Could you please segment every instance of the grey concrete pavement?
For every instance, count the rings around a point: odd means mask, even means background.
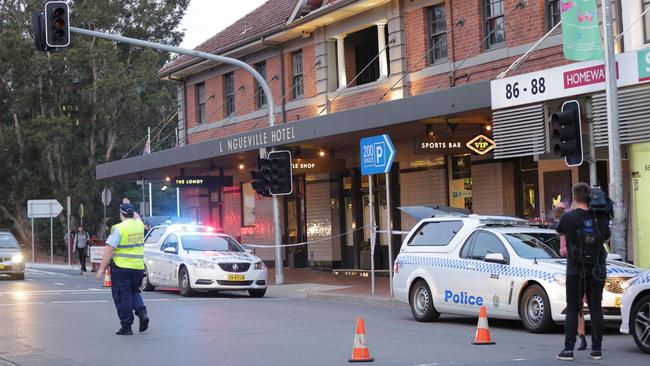
[[[335,285],[311,284],[292,284],[294,291],[280,285],[277,291],[270,290],[267,297],[255,300],[244,295],[222,294],[183,298],[173,291],[159,291],[144,294],[152,321],[148,332],[131,336],[116,336],[111,333],[119,326],[108,289],[102,288],[92,275],[79,276],[78,272],[31,268],[27,274],[28,281],[0,280],[0,364],[41,365],[227,365],[344,365],[351,354],[356,316],[364,316],[369,350],[378,365],[458,365],[491,364],[560,365],[565,364],[554,359],[562,344],[561,327],[551,334],[535,335],[525,332],[518,321],[490,321],[490,329],[496,346],[470,346],[476,327],[476,319],[457,317],[445,317],[437,323],[418,323],[412,320],[409,309],[336,303],[321,301],[307,301],[296,294],[314,287],[321,290],[340,291]],[[577,352],[577,364],[603,365],[608,364],[647,365],[650,357],[637,351],[631,337],[618,334],[615,329],[609,329],[604,342],[605,359],[601,361],[588,360],[586,352]]]

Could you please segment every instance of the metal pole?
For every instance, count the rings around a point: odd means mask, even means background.
[[[180,217],[180,190],[177,186],[176,191],[176,195],[177,213],[177,217]]]
[[[142,202],[141,209],[143,212],[142,211],[142,216],[146,216],[146,207],[145,188],[145,182],[144,177],[141,181],[142,185]]]
[[[610,180],[609,185],[609,194],[614,203],[614,217],[612,221],[612,235],[611,240],[613,252],[622,256],[623,261],[627,260],[627,249],[625,237],[626,224],[625,223],[626,215],[623,200],[623,185],[621,151],[619,118],[618,111],[619,108],[618,101],[616,74],[616,65],[612,24],[612,14],[611,1],[605,0],[601,0],[603,12],[603,21],[605,46],[605,73],[607,82],[606,92],[608,123],[608,139]]]
[[[32,216],[31,221],[31,230],[32,252],[32,263],[35,263],[35,248],[34,229],[34,220]]]
[[[152,213],[152,184],[153,183],[149,182],[149,215],[150,217],[153,216]]]
[[[393,296],[393,284],[392,280],[393,274],[393,262],[392,239],[392,214],[390,184],[390,173],[385,173],[386,187],[386,201],[387,213],[386,217],[388,252],[389,283],[389,287],[390,295]]]
[[[115,35],[98,32],[74,27],[70,27],[71,32],[88,36],[100,38],[133,45],[147,48],[151,48],[163,51],[187,55],[208,60],[237,66],[242,68],[254,77],[263,91],[267,100],[269,126],[275,126],[275,105],[272,93],[268,82],[254,68],[242,61],[233,58],[221,56],[199,51],[177,47]],[[273,209],[275,252],[275,270],[276,284],[281,284],[284,282],[282,260],[281,243],[282,239],[281,230],[279,198],[276,196],[273,197]],[[260,157],[266,158],[266,149],[260,149]]]
[[[371,251],[370,255],[371,269],[371,292],[373,296],[375,293],[375,265],[374,261],[375,243],[374,217],[373,202],[373,175],[368,175],[369,189],[369,210],[370,238],[370,243]]]
[[[52,205],[50,202],[49,206],[50,220],[50,244],[51,264],[53,264],[53,226],[52,209]]]
[[[586,107],[586,113],[588,126],[589,138],[589,166],[590,186],[597,186],[597,171],[596,152],[594,137],[595,136],[593,122],[593,116],[592,103],[591,99],[587,99],[585,103]]]
[[[71,204],[71,197],[67,195],[67,219],[66,217],[67,223],[67,235],[63,236],[68,238],[65,244],[66,246],[66,250],[68,254],[68,262],[69,266],[71,266],[71,262],[72,250],[70,243],[71,239],[70,234],[70,226]],[[105,211],[104,213],[104,222],[105,220]]]

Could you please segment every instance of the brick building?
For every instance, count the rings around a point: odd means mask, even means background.
[[[161,76],[178,86],[180,147],[105,164],[96,171],[101,180],[160,179],[166,176],[202,175],[233,176],[233,186],[181,190],[182,215],[209,223],[246,243],[273,243],[271,200],[255,194],[249,183],[260,148],[275,147],[290,149],[294,158],[294,193],[282,199],[284,243],[317,242],[285,251],[285,265],[300,267],[365,268],[369,238],[368,177],[361,176],[359,138],[388,133],[398,152],[390,174],[393,229],[409,230],[415,221],[395,207],[428,204],[437,204],[463,208],[475,213],[515,215],[531,218],[545,218],[549,199],[544,196],[545,174],[547,179],[569,179],[569,184],[588,176],[588,169],[566,168],[562,161],[548,155],[547,127],[517,142],[528,147],[519,152],[506,133],[503,151],[494,150],[482,155],[471,152],[465,145],[475,137],[493,138],[493,125],[508,133],[507,121],[492,104],[490,80],[494,79],[559,22],[560,1],[474,0],[270,0],[199,46],[197,50],[237,58],[255,67],[270,85],[276,110],[276,126],[268,126],[268,101],[250,74],[231,66],[180,55],[160,71]],[[563,57],[560,31],[552,34],[511,77],[568,64]],[[386,228],[386,176],[374,176],[375,215],[380,229]],[[526,116],[543,119],[543,127],[555,104],[527,105]],[[377,265],[382,268],[389,266],[385,236],[378,237]],[[274,252],[259,249],[257,254],[271,262]],[[598,177],[607,177],[602,165]]]

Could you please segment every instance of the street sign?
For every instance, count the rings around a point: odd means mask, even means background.
[[[395,157],[395,149],[387,133],[382,135],[360,139],[361,167],[362,175],[380,174],[389,172]]]
[[[63,209],[62,205],[58,201],[54,199],[48,199],[44,200],[28,200],[28,218],[50,218],[55,217],[59,215]]]
[[[112,195],[111,190],[106,187],[105,186],[101,194],[101,199],[104,206],[108,206],[110,203],[112,199]]]
[[[183,188],[214,188],[224,186],[233,186],[233,176],[179,176],[177,177],[170,177],[170,184],[172,187]]]

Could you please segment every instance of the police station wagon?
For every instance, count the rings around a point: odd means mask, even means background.
[[[555,250],[557,237],[553,230],[527,226],[524,220],[506,217],[491,217],[471,215],[424,217],[406,236],[394,265],[395,273],[393,278],[395,298],[409,304],[414,318],[419,321],[435,321],[442,313],[477,316],[481,306],[486,306],[490,317],[506,319],[520,319],[527,330],[534,333],[546,332],[556,322],[564,321],[566,309],[565,292],[565,273],[566,259],[560,258]],[[623,262],[607,260],[607,277],[602,304],[605,321],[620,320],[620,302],[623,291],[622,284],[641,270]]]

